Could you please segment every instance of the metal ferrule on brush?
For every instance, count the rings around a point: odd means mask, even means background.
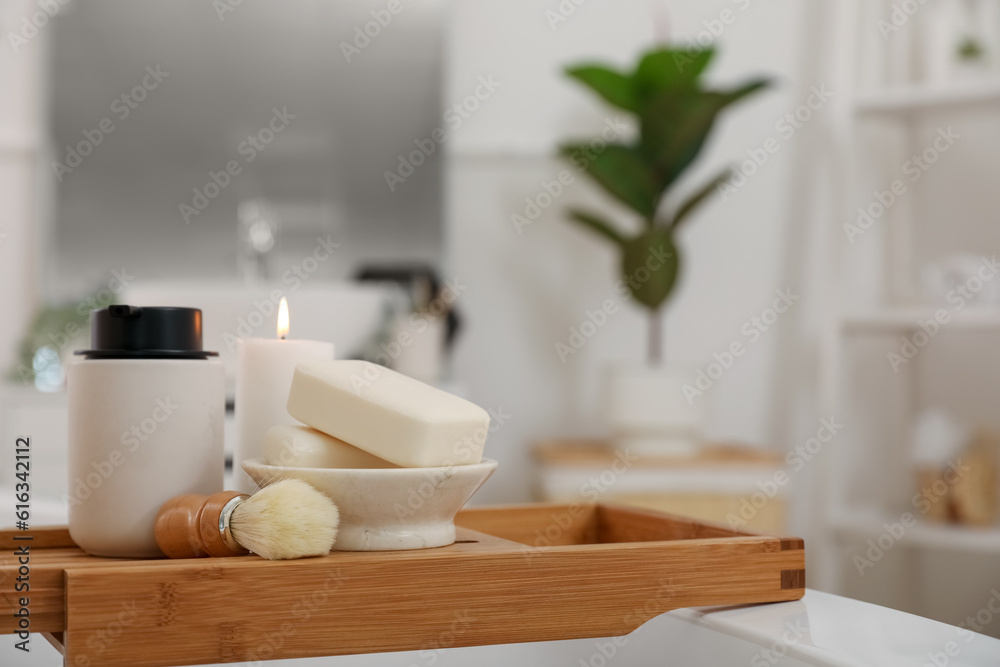
[[[232,534],[231,527],[231,518],[234,511],[248,496],[246,495],[240,495],[232,498],[224,505],[220,513],[218,525],[220,534],[225,545],[234,551],[246,551],[236,541]]]

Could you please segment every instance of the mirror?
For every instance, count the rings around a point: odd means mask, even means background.
[[[316,275],[330,280],[350,276],[365,261],[437,262],[441,252],[441,158],[438,150],[401,181],[387,177],[414,148],[414,142],[441,125],[443,8],[438,2],[287,0],[280,2],[248,1],[70,0],[53,23],[50,71],[52,167],[57,197],[48,256],[51,293],[78,297],[80,290],[107,280],[108,267],[127,267],[141,281],[277,282],[288,268],[311,252],[321,237],[339,243],[334,262],[323,262]]]

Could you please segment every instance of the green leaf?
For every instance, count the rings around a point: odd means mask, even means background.
[[[651,310],[657,310],[669,296],[675,285],[680,263],[678,253],[673,241],[670,228],[654,227],[635,238],[628,241],[623,245],[622,262],[621,266],[624,280],[637,301]]]
[[[761,78],[752,80],[734,89],[716,94],[722,95],[724,101],[723,107],[727,106],[753,93],[763,89],[770,85],[770,80]]]
[[[657,173],[654,167],[638,149],[620,144],[608,144],[600,150],[588,144],[563,145],[560,150],[562,154],[572,160],[574,164],[582,169],[611,195],[638,213],[651,224],[663,189],[657,178]]]
[[[708,182],[700,189],[694,193],[679,207],[672,220],[670,225],[671,229],[676,229],[693,210],[722,183],[729,179],[731,175],[731,170],[727,168]]]
[[[663,181],[669,186],[691,164],[700,152],[712,128],[719,109],[720,100],[717,95],[701,93],[695,90],[681,92],[665,93],[646,106],[640,117],[640,141],[643,151],[660,170]]]
[[[710,47],[701,49],[682,49],[680,55],[675,55],[674,60],[677,67],[691,79],[697,79],[707,68],[715,56],[715,49]]]
[[[571,77],[578,80],[590,88],[612,105],[633,112],[638,112],[638,106],[631,77],[600,65],[584,65],[565,69],[566,73]]]
[[[693,88],[664,92],[645,105],[640,116],[640,131],[642,150],[659,169],[662,183],[667,187],[695,160],[704,146],[718,116],[722,110],[739,100],[766,86],[768,82],[764,80],[755,80],[729,91],[703,91]]]
[[[606,221],[594,215],[578,210],[574,209],[569,211],[569,217],[584,227],[601,236],[619,245],[623,245],[626,241],[619,231]]]
[[[668,90],[675,90],[679,88],[691,88],[714,57],[714,49],[671,49],[667,48],[650,52],[641,59],[633,76],[636,95],[640,102],[651,99]]]

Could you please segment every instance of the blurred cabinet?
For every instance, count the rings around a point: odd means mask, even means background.
[[[785,530],[788,478],[781,457],[774,453],[733,446],[709,446],[691,457],[660,457],[638,456],[602,440],[549,440],[535,444],[533,451],[537,466],[535,497],[541,501],[565,503],[582,502],[615,502],[673,513],[732,526],[779,532]]]

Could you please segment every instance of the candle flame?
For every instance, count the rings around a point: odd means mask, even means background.
[[[290,328],[289,323],[289,315],[287,302],[286,298],[282,297],[279,306],[277,329],[277,334],[279,338],[283,340],[287,337]]]

